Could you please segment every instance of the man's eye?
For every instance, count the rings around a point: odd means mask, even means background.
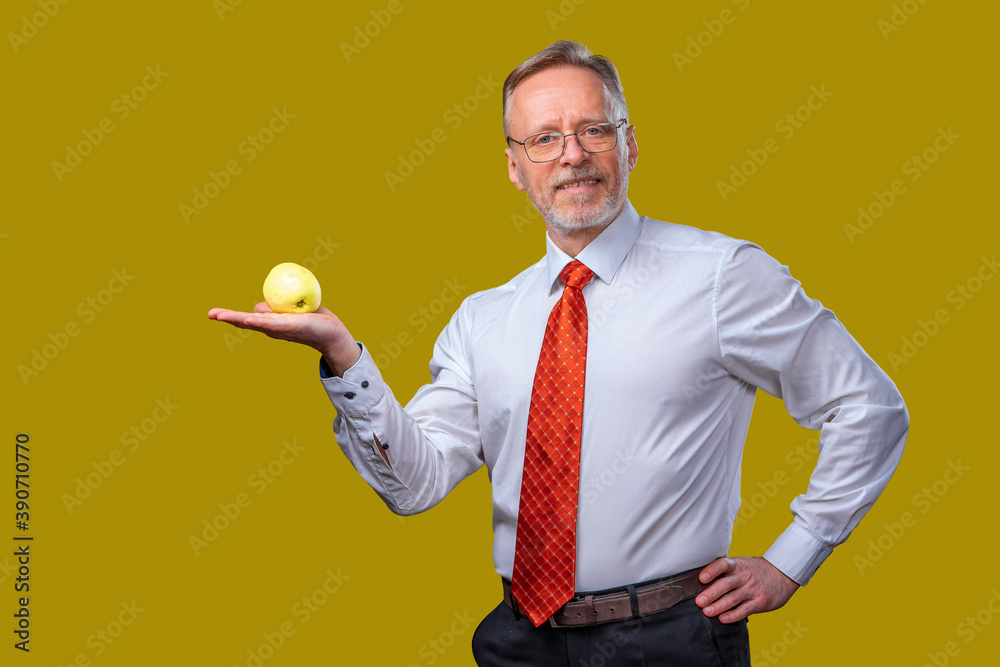
[[[551,143],[556,139],[551,135],[542,135],[535,138],[535,144],[543,146]]]
[[[585,129],[585,133],[589,136],[594,137],[598,137],[606,135],[608,131],[603,126],[590,126]]]

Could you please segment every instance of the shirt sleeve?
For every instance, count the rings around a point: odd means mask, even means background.
[[[719,270],[717,288],[717,310],[719,341],[725,365],[731,373],[783,400],[787,410],[800,426],[820,431],[819,455],[806,492],[791,503],[793,522],[766,552],[765,558],[797,583],[805,585],[833,549],[847,538],[884,489],[901,458],[910,420],[902,398],[890,379],[843,327],[832,312],[808,297],[786,269],[754,245],[745,242],[729,250]]]
[[[468,310],[461,307],[437,340],[431,364],[431,383],[420,388],[404,409],[396,400],[367,349],[362,345],[362,356],[340,378],[320,368],[321,382],[337,412],[333,427],[338,444],[356,470],[395,514],[410,515],[424,511],[440,502],[456,485],[484,464],[475,393],[464,343],[468,321]],[[391,464],[387,464],[377,448],[383,446]]]

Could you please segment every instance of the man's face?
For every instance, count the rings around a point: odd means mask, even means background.
[[[628,176],[637,161],[637,148],[634,137],[634,127],[619,131],[619,141],[615,150],[599,153],[588,153],[582,150],[575,136],[567,137],[563,155],[554,161],[533,164],[527,157],[522,146],[514,144],[506,150],[510,179],[517,188],[526,192],[551,229],[562,235],[585,229],[603,229],[619,215],[626,201]],[[509,135],[518,141],[541,132],[573,133],[592,123],[619,122],[620,118],[609,118],[603,83],[597,74],[587,69],[563,66],[544,70],[525,79],[512,93]]]

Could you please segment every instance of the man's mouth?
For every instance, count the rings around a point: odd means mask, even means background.
[[[584,179],[570,182],[559,185],[556,189],[563,189],[579,187],[595,184],[599,182],[597,179]]]

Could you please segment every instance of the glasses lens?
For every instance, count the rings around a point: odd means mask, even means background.
[[[528,155],[532,160],[540,162],[556,159],[562,152],[564,138],[562,134],[556,133],[543,133],[528,137],[524,142],[524,146]]]
[[[613,149],[617,143],[617,130],[614,124],[608,123],[601,123],[588,126],[580,130],[577,135],[583,149],[589,152],[601,152]]]

